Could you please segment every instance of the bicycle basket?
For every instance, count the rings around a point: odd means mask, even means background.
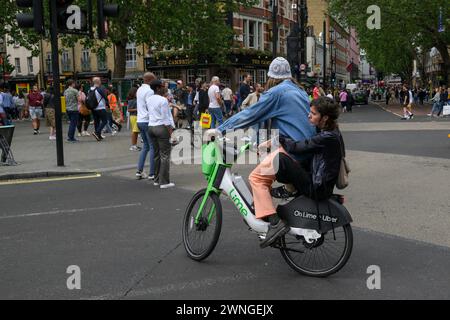
[[[207,177],[211,175],[216,161],[216,150],[215,145],[214,143],[210,143],[208,144],[204,144],[202,147],[202,173]]]

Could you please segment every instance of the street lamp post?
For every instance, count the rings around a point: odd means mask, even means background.
[[[306,64],[306,28],[308,20],[308,17],[307,4],[306,0],[300,0],[300,64]]]
[[[6,41],[2,38],[0,38],[0,57],[2,64],[2,75],[3,83],[5,86],[6,82],[6,58],[7,60],[6,53]]]
[[[275,59],[277,56],[278,33],[278,20],[277,22],[278,16],[278,0],[272,0],[272,24],[273,24],[272,28],[273,52],[273,58]]]

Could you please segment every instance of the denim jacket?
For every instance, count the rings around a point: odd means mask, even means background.
[[[315,134],[315,127],[310,124],[308,120],[308,115],[310,111],[308,95],[290,80],[286,80],[261,95],[259,101],[248,108],[232,117],[219,126],[218,130],[222,133],[228,130],[246,128],[270,119],[272,120],[272,129],[278,129],[281,136],[289,138],[296,141],[308,139]]]

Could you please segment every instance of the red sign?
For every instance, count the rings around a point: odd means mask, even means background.
[[[346,69],[348,72],[352,72],[353,66],[353,65],[351,62],[346,68]]]

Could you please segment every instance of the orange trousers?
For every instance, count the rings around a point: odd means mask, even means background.
[[[270,192],[272,184],[276,179],[275,175],[278,169],[279,153],[287,154],[287,152],[281,147],[268,155],[251,173],[249,177],[249,181],[252,189],[255,208],[255,212],[256,218],[260,219],[272,215],[276,213],[276,210],[274,206]]]

